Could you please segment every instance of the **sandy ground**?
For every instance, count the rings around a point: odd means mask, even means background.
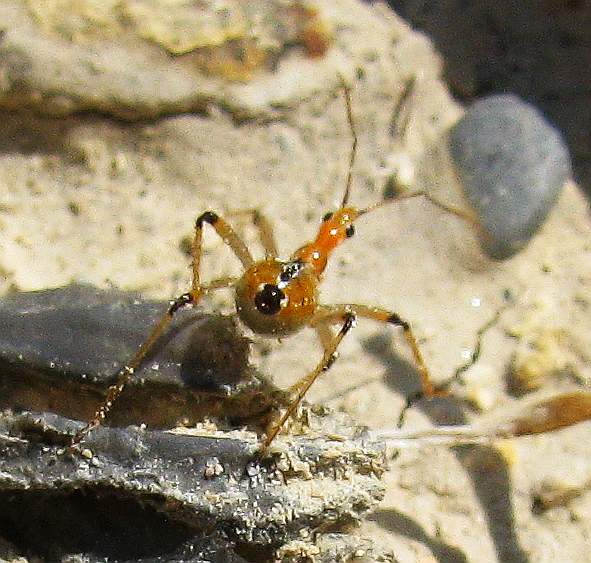
[[[125,37],[118,46],[129,56],[129,100],[136,87],[138,115],[147,107],[151,115],[125,122],[111,108],[122,102],[107,89],[109,66],[100,67],[107,77],[94,82],[75,72],[72,45],[51,28],[40,34],[57,52],[45,86],[32,59],[19,79],[29,111],[2,111],[0,131],[0,270],[3,293],[53,287],[76,281],[139,290],[152,297],[170,298],[191,284],[185,246],[197,214],[212,208],[233,221],[248,243],[259,252],[255,230],[231,211],[258,207],[273,221],[280,251],[287,255],[313,236],[323,214],[338,205],[344,188],[351,141],[337,72],[352,84],[353,113],[360,143],[351,202],[361,207],[379,202],[398,162],[406,163],[402,176],[411,189],[425,188],[461,206],[461,196],[446,154],[445,132],[462,114],[439,79],[439,58],[425,38],[411,30],[383,6],[343,0],[317,3],[335,38],[325,56],[312,60],[297,49],[284,51],[273,73],[262,71],[245,84],[210,78],[196,79],[196,71],[137,39]],[[574,185],[568,185],[542,231],[521,254],[501,264],[485,259],[469,226],[418,199],[383,207],[359,220],[356,236],[335,252],[322,289],[323,303],[363,303],[393,310],[412,323],[435,380],[448,378],[473,347],[478,329],[494,316],[509,289],[515,301],[485,335],[481,359],[466,375],[466,385],[455,390],[487,413],[518,400],[507,393],[505,376],[514,355],[545,351],[542,396],[589,382],[591,250],[591,226],[585,202]],[[591,497],[586,488],[591,479],[588,446],[591,426],[584,424],[553,434],[503,443],[496,449],[424,449],[402,452],[387,475],[388,493],[378,512],[356,532],[373,538],[400,561],[584,561],[591,551]],[[314,388],[308,398],[345,410],[372,428],[393,427],[406,394],[417,389],[410,356],[401,336],[388,328],[364,320],[344,343],[338,363]],[[261,341],[253,357],[281,385],[288,385],[313,365],[320,351],[312,331],[280,342]],[[207,233],[203,278],[240,273],[239,264],[218,239]],[[22,36],[4,36],[16,58],[26,59],[27,37],[35,25],[24,2],[7,2],[3,9]],[[198,102],[160,103],[171,85],[157,82],[166,63],[171,67],[171,80],[187,75],[205,92]],[[538,515],[532,511],[533,497],[544,483],[580,490],[573,501]],[[445,403],[439,409],[421,405],[409,413],[407,426],[423,427],[446,418]],[[416,87],[406,106],[408,123],[404,137],[391,125],[406,83],[414,76]],[[210,310],[232,311],[232,295],[224,290],[203,305]],[[83,47],[100,51],[104,38],[91,38]],[[2,98],[2,107],[15,109],[14,94]],[[52,118],[60,95],[62,117]],[[56,76],[61,76],[61,91],[55,91]]]

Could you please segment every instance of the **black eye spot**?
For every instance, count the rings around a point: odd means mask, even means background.
[[[323,222],[325,222],[332,218],[333,217],[333,213],[331,212],[329,212],[325,214],[323,218]]]
[[[269,284],[265,284],[262,290],[257,293],[254,300],[257,310],[263,314],[268,315],[273,315],[277,313],[281,310],[281,303],[285,298],[285,294],[275,285]]]
[[[346,228],[345,233],[348,238],[352,237],[355,233],[355,230],[354,225],[350,225]]]

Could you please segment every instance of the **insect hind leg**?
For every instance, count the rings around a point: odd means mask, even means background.
[[[102,423],[136,370],[140,368],[147,356],[171,323],[177,311],[186,306],[196,304],[207,291],[229,286],[233,279],[225,278],[215,281],[209,286],[202,286],[200,278],[200,268],[202,249],[202,234],[204,223],[210,224],[217,233],[236,255],[246,269],[253,263],[253,259],[245,244],[228,223],[212,211],[206,211],[197,218],[192,245],[192,270],[193,276],[191,290],[170,302],[168,309],[153,328],[147,339],[143,342],[132,357],[115,375],[115,383],[108,388],[106,397],[87,424],[73,436],[70,442],[70,449],[75,448],[91,431]]]
[[[258,454],[259,456],[263,456],[268,449],[270,445],[279,433],[287,421],[295,412],[304,397],[319,375],[329,370],[334,363],[337,357],[337,350],[343,338],[353,327],[355,323],[355,315],[347,311],[340,317],[343,323],[338,333],[332,337],[330,343],[327,338],[328,332],[325,332],[323,339],[324,353],[320,361],[314,369],[295,383],[289,390],[292,399],[286,410],[282,413],[280,417],[269,425],[266,438],[260,448]],[[333,320],[330,324],[334,324]]]
[[[98,407],[93,416],[86,425],[73,436],[70,442],[70,448],[73,448],[81,442],[87,435],[91,431],[102,423],[111,409],[114,403],[120,395],[128,382],[157,342],[171,322],[176,312],[185,306],[192,303],[193,299],[190,293],[185,293],[174,300],[170,302],[169,306],[166,312],[157,323],[148,337],[142,344],[131,359],[116,373],[116,382],[108,388],[106,396],[102,404]]]

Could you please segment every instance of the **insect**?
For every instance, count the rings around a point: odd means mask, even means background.
[[[343,198],[338,210],[325,214],[315,239],[303,245],[286,260],[279,258],[270,222],[257,210],[250,212],[253,223],[258,229],[265,252],[264,260],[256,261],[243,241],[228,223],[214,211],[206,211],[197,218],[191,247],[192,261],[192,285],[190,290],[171,301],[167,311],[135,354],[116,374],[116,382],[108,389],[106,397],[89,422],[72,438],[71,447],[79,444],[88,433],[102,422],[128,381],[141,366],[144,359],[168,326],[179,309],[198,304],[203,297],[215,289],[231,287],[235,290],[236,311],[241,321],[256,334],[271,338],[281,338],[297,332],[306,326],[316,331],[324,352],[315,368],[296,382],[289,390],[290,401],[284,411],[270,423],[258,454],[264,454],[318,377],[332,366],[337,356],[337,350],[344,337],[354,326],[358,318],[365,318],[401,328],[412,353],[421,378],[422,396],[431,397],[439,393],[433,383],[410,324],[396,313],[379,308],[355,304],[326,305],[319,303],[318,288],[332,252],[347,239],[355,235],[355,221],[386,203],[422,196],[441,209],[474,224],[474,219],[467,213],[444,204],[423,191],[399,195],[364,209],[359,209],[349,204],[352,182],[352,175],[358,142],[353,119],[350,88],[342,81],[347,117],[352,139],[348,170]],[[200,272],[203,228],[206,224],[211,226],[239,259],[245,270],[240,278],[222,278],[206,284],[202,284]]]

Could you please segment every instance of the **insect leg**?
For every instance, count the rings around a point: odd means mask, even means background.
[[[171,301],[166,312],[157,323],[148,337],[140,346],[134,355],[116,374],[116,382],[108,388],[106,396],[102,404],[98,407],[93,416],[86,425],[73,436],[70,443],[70,447],[74,447],[82,441],[88,433],[101,424],[106,417],[112,406],[123,390],[129,380],[141,364],[149,352],[164,332],[170,323],[176,311],[188,304],[193,302],[190,293],[186,293]]]
[[[258,230],[261,243],[264,249],[267,258],[274,258],[278,256],[278,251],[274,236],[273,228],[271,223],[265,215],[259,209],[248,209],[244,210],[234,211],[230,213],[231,216],[248,215],[251,222]]]
[[[383,309],[353,304],[345,304],[347,305],[324,306],[319,310],[318,319],[322,321],[341,316],[347,313],[353,314],[357,317],[373,319],[373,320],[401,327],[406,340],[410,348],[421,379],[422,392],[421,396],[430,397],[442,394],[432,383],[429,371],[427,367],[421,352],[416,338],[409,323],[403,319],[397,314]]]
[[[203,295],[205,295],[210,292],[218,289],[227,288],[231,287],[235,285],[239,278],[233,277],[223,277],[214,280],[206,284],[201,286],[201,291]]]
[[[314,327],[316,331],[318,338],[322,344],[323,350],[327,350],[332,344],[332,342],[335,336],[333,331],[331,327],[331,323],[327,322],[323,322],[318,324]],[[342,317],[337,320],[342,320]]]
[[[200,268],[202,249],[202,236],[204,223],[209,223],[224,242],[225,242],[239,259],[245,269],[251,266],[254,261],[246,245],[227,222],[214,212],[208,211],[198,217],[195,224],[195,232],[191,248],[192,260],[192,270],[193,274],[192,287],[190,294],[194,302],[200,298],[203,292],[203,287],[200,281]]]
[[[128,382],[170,324],[176,312],[187,305],[197,303],[203,294],[210,290],[229,286],[232,278],[223,278],[214,282],[208,286],[201,286],[199,273],[201,253],[202,229],[205,222],[210,223],[220,237],[229,245],[245,267],[249,267],[253,260],[246,246],[227,223],[212,212],[208,211],[202,214],[197,220],[195,226],[195,233],[192,246],[192,259],[193,276],[192,289],[173,300],[164,314],[155,325],[147,338],[132,357],[117,373],[115,377],[115,383],[108,388],[106,397],[87,424],[72,437],[69,447],[73,447],[81,442],[90,431],[101,424]]]
[[[321,373],[327,371],[335,361],[337,349],[344,337],[354,325],[355,319],[355,315],[350,312],[346,312],[341,317],[343,323],[338,333],[334,335],[330,342],[326,343],[325,350],[321,360],[313,370],[298,381],[289,389],[292,396],[291,402],[287,408],[277,420],[272,422],[267,432],[267,435],[259,451],[259,455],[263,456],[272,442],[279,433],[286,422],[293,414],[309,389]]]

